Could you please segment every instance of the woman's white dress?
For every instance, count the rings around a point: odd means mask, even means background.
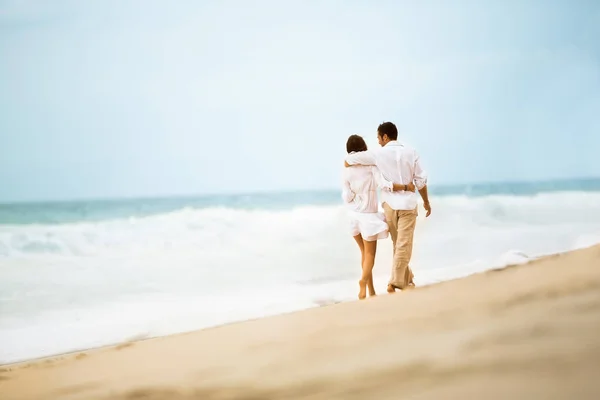
[[[357,165],[344,168],[343,177],[343,188],[342,197],[346,205],[350,222],[350,232],[353,237],[360,233],[364,240],[371,241],[388,238],[388,226],[385,220],[383,213],[379,212],[377,193],[377,189],[393,191],[393,183],[385,180],[376,166],[365,166]]]

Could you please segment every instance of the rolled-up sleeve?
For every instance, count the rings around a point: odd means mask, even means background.
[[[415,150],[414,155],[414,178],[413,176],[415,186],[420,190],[427,185],[427,179],[428,181],[427,173],[422,167],[419,154]]]
[[[366,151],[352,153],[347,155],[345,161],[350,165],[376,165],[375,155],[373,151],[368,150]]]

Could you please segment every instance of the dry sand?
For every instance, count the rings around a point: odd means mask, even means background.
[[[600,246],[550,257],[524,265],[476,275],[407,292],[209,329],[11,366],[5,366],[0,373],[0,399],[243,399],[247,400],[302,399],[323,400],[346,399],[600,399]]]

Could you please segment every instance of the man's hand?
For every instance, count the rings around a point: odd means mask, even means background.
[[[406,191],[415,192],[416,188],[416,187],[413,182],[410,182],[407,186],[407,187]]]
[[[429,217],[431,213],[431,208],[428,197],[428,189],[426,185],[419,189],[419,193],[424,203],[424,207],[426,211],[426,217]]]
[[[431,206],[429,202],[425,202],[427,203],[424,203],[424,208],[426,211],[426,215],[424,216],[429,217],[431,214]]]

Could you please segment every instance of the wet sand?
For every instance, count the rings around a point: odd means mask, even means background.
[[[600,245],[590,248],[549,257],[523,265],[505,268],[405,292],[223,326],[195,332],[130,343],[58,357],[0,367],[0,399],[242,399],[246,400],[305,399],[317,400],[390,399],[600,399]]]

